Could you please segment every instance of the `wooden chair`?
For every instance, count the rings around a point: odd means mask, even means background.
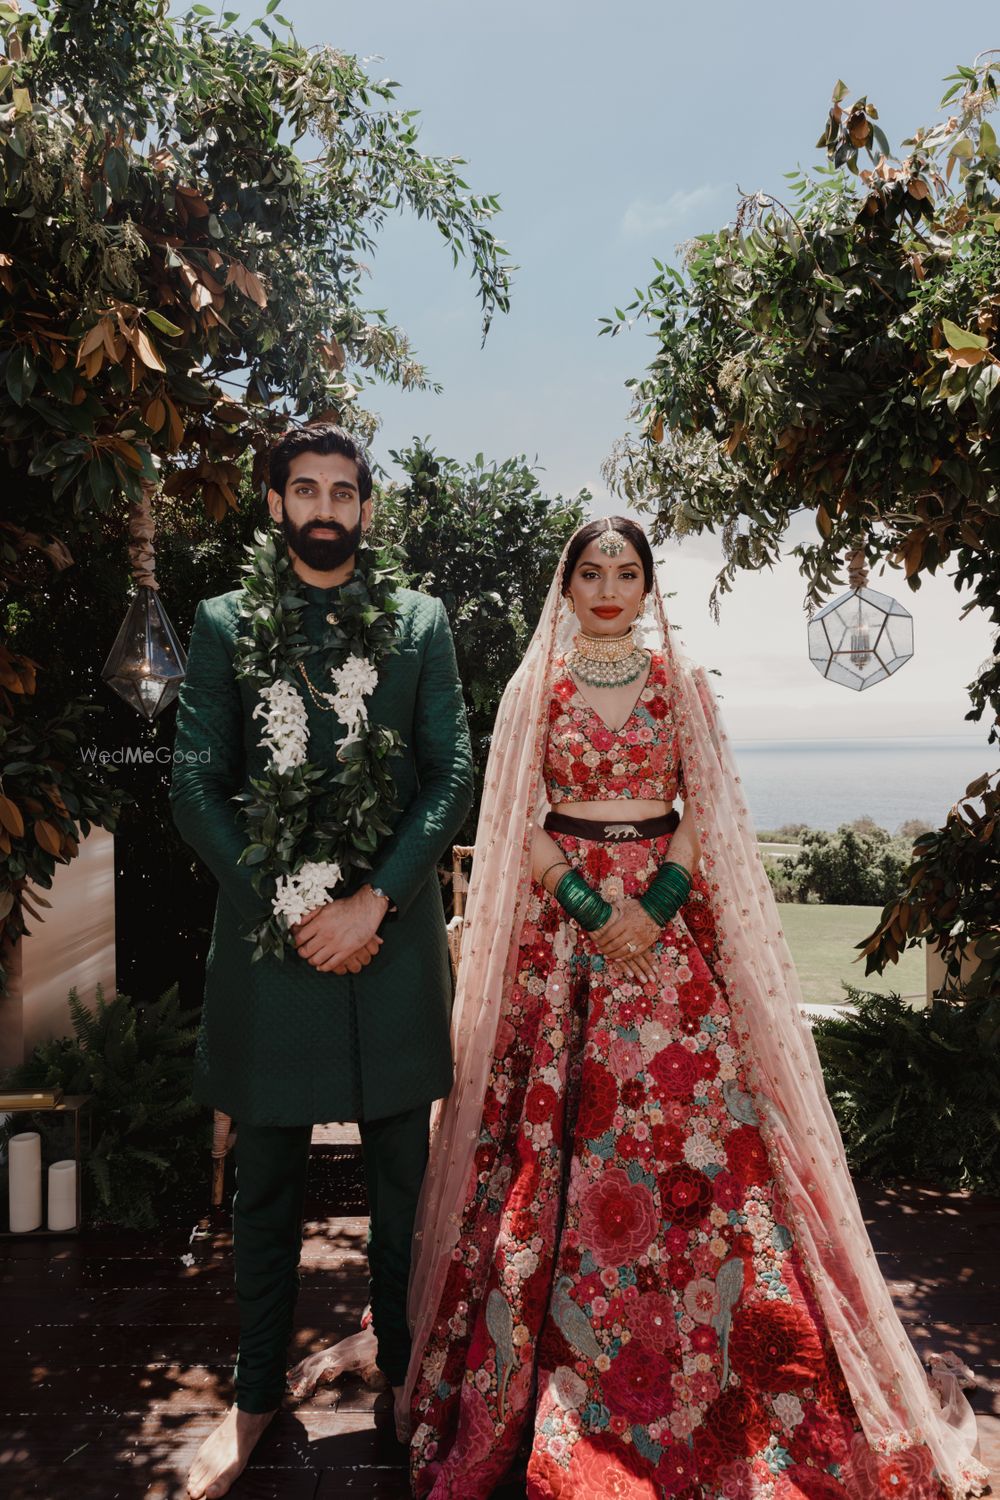
[[[452,849],[452,893],[453,915],[446,928],[453,976],[457,974],[465,924],[465,899],[468,888],[468,881],[462,864],[474,854],[473,847],[455,845]],[[213,1209],[222,1206],[226,1158],[237,1140],[231,1117],[216,1109],[213,1119],[211,1201]]]

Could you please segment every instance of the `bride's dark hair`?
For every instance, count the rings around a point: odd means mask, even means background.
[[[643,568],[645,592],[651,592],[654,580],[654,561],[651,547],[644,531],[635,521],[619,516],[611,516],[610,520],[613,528],[632,544],[639,556]],[[578,561],[583,551],[607,529],[609,518],[602,518],[584,525],[572,539],[567,552],[563,577],[562,592],[565,596],[569,590],[569,584]]]

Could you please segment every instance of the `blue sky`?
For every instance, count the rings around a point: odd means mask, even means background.
[[[784,172],[821,159],[814,149],[836,79],[874,100],[892,146],[936,115],[944,75],[1000,40],[995,1],[973,0],[946,8],[923,0],[838,9],[787,0],[682,5],[633,0],[614,11],[591,0],[514,0],[499,7],[443,0],[423,4],[384,0],[282,0],[281,9],[306,44],[327,43],[372,59],[370,73],[399,80],[401,106],[419,108],[424,149],[468,158],[467,179],[476,191],[499,193],[504,208],[495,227],[518,265],[510,315],[499,318],[481,350],[478,305],[464,268],[455,272],[434,228],[406,216],[390,223],[373,266],[371,301],[403,325],[443,390],[441,395],[379,391],[367,399],[384,421],[376,446],[381,457],[419,433],[458,459],[525,452],[540,462],[549,492],[594,491],[597,511],[609,509],[599,468],[629,417],[625,378],[641,371],[651,346],[639,328],[614,340],[597,336],[597,321],[648,280],[654,256],[675,260],[677,243],[732,217],[740,189],[784,192]],[[872,583],[902,597],[915,612],[918,656],[890,682],[861,696],[825,684],[807,661],[799,584],[791,564],[740,584],[716,627],[708,617],[707,598],[718,547],[705,539],[669,552],[665,572],[691,651],[724,670],[731,727],[736,735],[951,733],[967,732],[963,688],[990,647],[982,619],[958,623],[958,599],[944,578],[911,597],[897,574]]]

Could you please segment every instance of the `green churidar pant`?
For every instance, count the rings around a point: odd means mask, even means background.
[[[239,1124],[235,1151],[237,1177],[234,1205],[234,1252],[236,1293],[240,1326],[239,1349],[235,1375],[237,1406],[244,1411],[262,1413],[280,1406],[285,1389],[286,1363],[299,1281],[303,1212],[311,1126],[256,1126]],[[393,1386],[403,1384],[410,1353],[406,1308],[414,1217],[427,1159],[430,1103],[388,1117],[359,1122],[370,1210],[368,1249],[373,1326],[378,1343],[378,1366]]]

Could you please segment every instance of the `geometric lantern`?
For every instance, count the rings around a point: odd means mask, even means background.
[[[155,589],[143,584],[137,591],[102,671],[102,677],[120,696],[150,722],[175,699],[185,675],[186,657]]]
[[[867,572],[863,551],[852,554],[849,570],[850,591],[829,604],[812,617],[808,626],[809,656],[816,668],[829,680],[860,691],[886,679],[912,657],[914,648],[912,615],[891,596],[866,588]]]
[[[102,670],[102,677],[124,700],[150,722],[175,699],[186,672],[187,659],[158,595],[159,586],[154,574],[153,521],[150,503],[156,484],[143,482],[142,501],[130,503],[129,530],[129,552],[137,591]]]

